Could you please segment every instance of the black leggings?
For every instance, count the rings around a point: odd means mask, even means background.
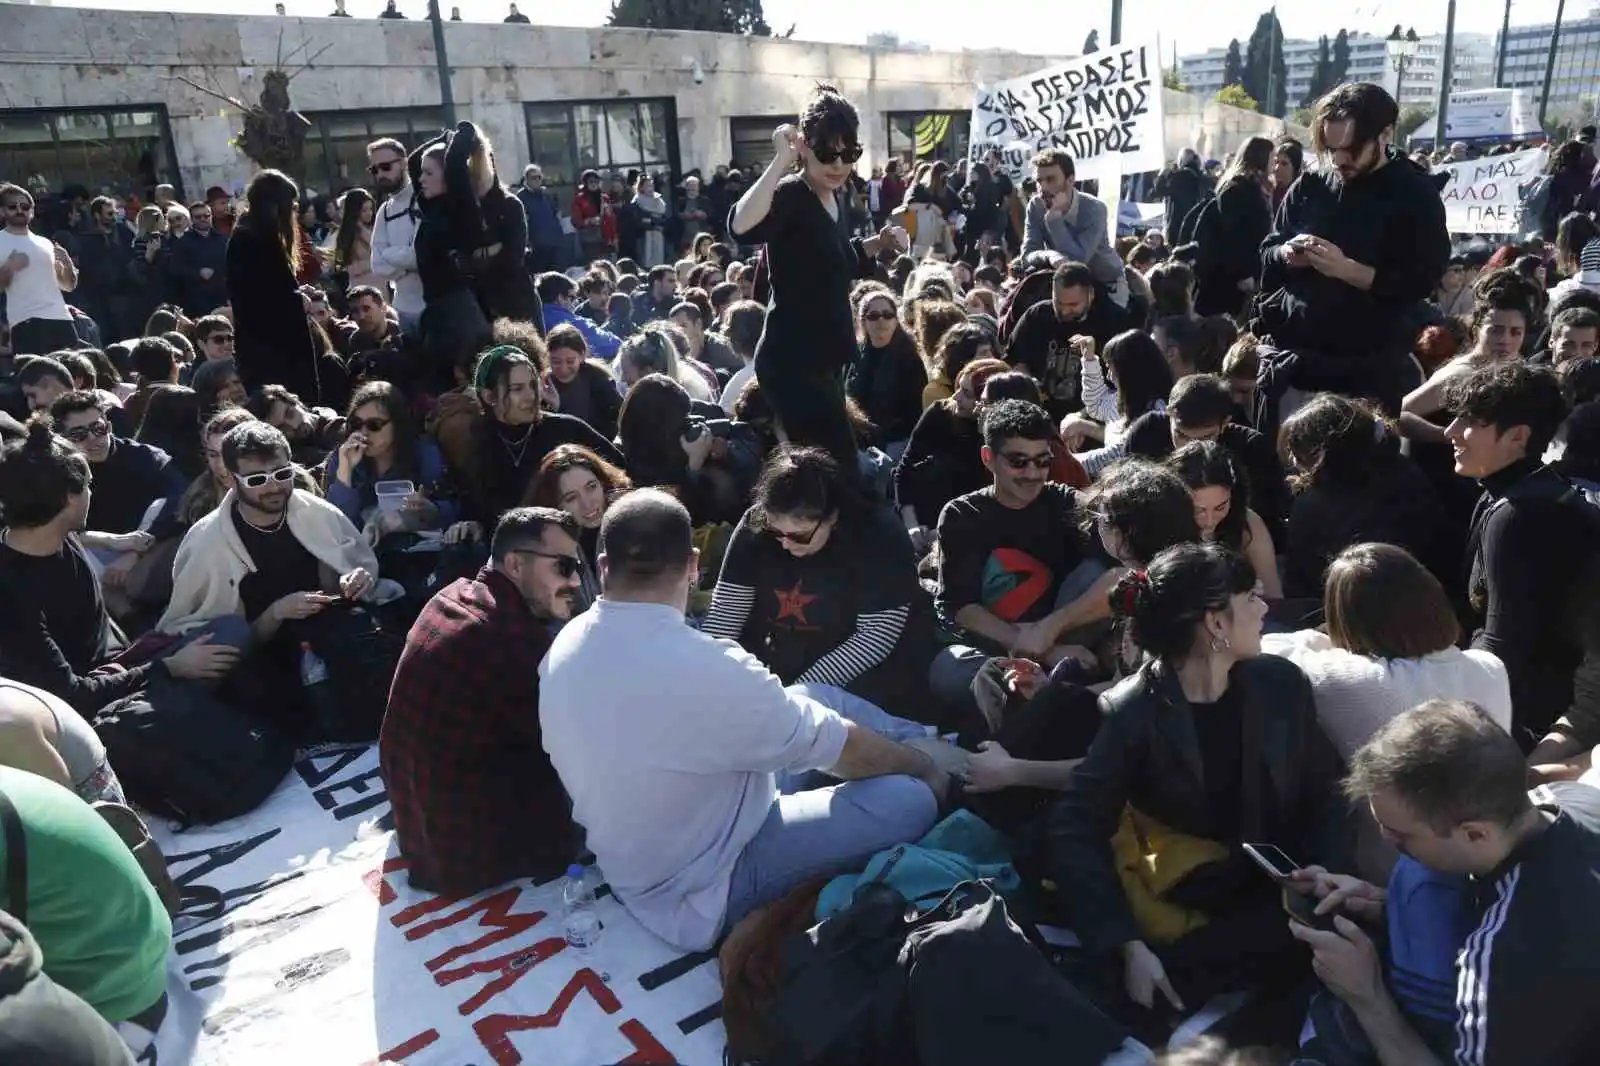
[[[835,376],[827,374],[761,374],[761,392],[789,443],[823,447],[833,454],[842,471],[851,475],[858,470],[857,447],[854,432],[846,412],[843,388]]]

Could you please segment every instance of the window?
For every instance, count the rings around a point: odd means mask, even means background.
[[[932,112],[892,112],[887,115],[889,155],[910,163],[922,160],[945,160],[952,163],[967,156],[970,134],[970,112],[936,111]]]
[[[69,184],[81,184],[93,194],[106,194],[150,200],[156,184],[172,184],[183,195],[167,115],[164,105],[125,108],[27,109],[0,109],[0,174],[35,191],[58,191]]]
[[[759,175],[777,154],[771,138],[776,128],[793,118],[779,116],[767,117],[747,116],[729,119],[730,135],[732,146],[732,163],[742,170]]]
[[[305,147],[305,185],[321,194],[330,195],[368,183],[366,147],[371,141],[386,137],[396,138],[410,151],[443,131],[443,113],[437,108],[406,108],[364,111],[310,112],[305,115],[311,123]]]
[[[675,102],[670,98],[530,103],[524,107],[531,161],[540,164],[547,186],[565,208],[580,174],[588,168],[625,177],[628,171],[667,172],[672,188],[657,188],[665,196],[672,196],[680,171]]]

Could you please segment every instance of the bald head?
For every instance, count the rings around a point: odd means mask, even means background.
[[[685,588],[688,572],[698,556],[692,542],[692,522],[686,507],[671,494],[655,489],[641,489],[626,494],[606,511],[601,528],[599,545],[604,593],[614,598],[648,598],[642,594],[650,590]]]

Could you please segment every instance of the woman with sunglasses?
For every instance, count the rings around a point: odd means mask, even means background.
[[[361,386],[351,398],[346,418],[347,437],[341,445],[328,455],[321,475],[327,497],[376,546],[393,534],[446,529],[459,518],[459,504],[448,491],[447,469],[438,447],[419,431],[403,395],[390,382],[376,381]],[[415,488],[394,511],[381,508],[376,489],[378,482],[409,481]]]
[[[981,459],[982,439],[979,424],[979,401],[988,378],[1010,371],[1009,366],[998,358],[971,362],[957,375],[955,395],[929,406],[920,417],[893,474],[894,496],[917,551],[922,552],[931,546],[935,524],[945,504],[952,499],[987,486],[992,481]]]
[[[833,87],[819,84],[799,118],[799,126],[785,125],[774,131],[775,156],[761,177],[738,200],[729,217],[729,233],[743,243],[765,244],[771,292],[767,326],[756,348],[754,366],[787,441],[826,447],[846,472],[856,469],[856,442],[844,405],[840,375],[856,353],[855,325],[850,314],[849,290],[855,279],[872,276],[876,255],[905,247],[905,233],[892,225],[866,241],[849,236],[850,214],[844,195],[855,163],[861,155],[857,109]]]
[[[932,619],[917,580],[916,563],[904,532],[886,511],[872,507],[825,449],[786,445],[770,456],[753,494],[753,504],[740,521],[727,548],[704,630],[713,636],[735,640],[764,663],[786,684],[818,684],[844,689],[895,715],[914,717],[927,714],[926,675],[934,653]]]
[[[859,303],[858,318],[859,342],[856,357],[846,374],[846,390],[875,428],[878,444],[892,459],[899,460],[922,413],[921,394],[927,382],[926,370],[914,342],[900,322],[898,301],[887,287],[874,281]]]
[[[600,526],[606,511],[615,500],[633,487],[627,474],[582,445],[563,445],[551,452],[542,463],[525,500],[526,505],[560,509],[574,516],[579,526],[580,587],[573,602],[573,614],[581,613],[598,598],[601,592],[594,561],[598,558]]]

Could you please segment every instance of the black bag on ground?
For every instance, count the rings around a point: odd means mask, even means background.
[[[284,629],[295,646],[308,647],[324,663],[327,680],[306,687],[314,718],[306,742],[375,742],[386,710],[390,687],[405,643],[405,632],[385,625],[374,611],[364,606],[339,604],[313,616],[285,624]]]
[[[92,722],[130,799],[150,812],[188,824],[211,824],[249,813],[267,798],[290,769],[295,752],[292,743],[275,728],[220,701],[204,685],[157,676],[145,694],[127,697],[108,706]]]

